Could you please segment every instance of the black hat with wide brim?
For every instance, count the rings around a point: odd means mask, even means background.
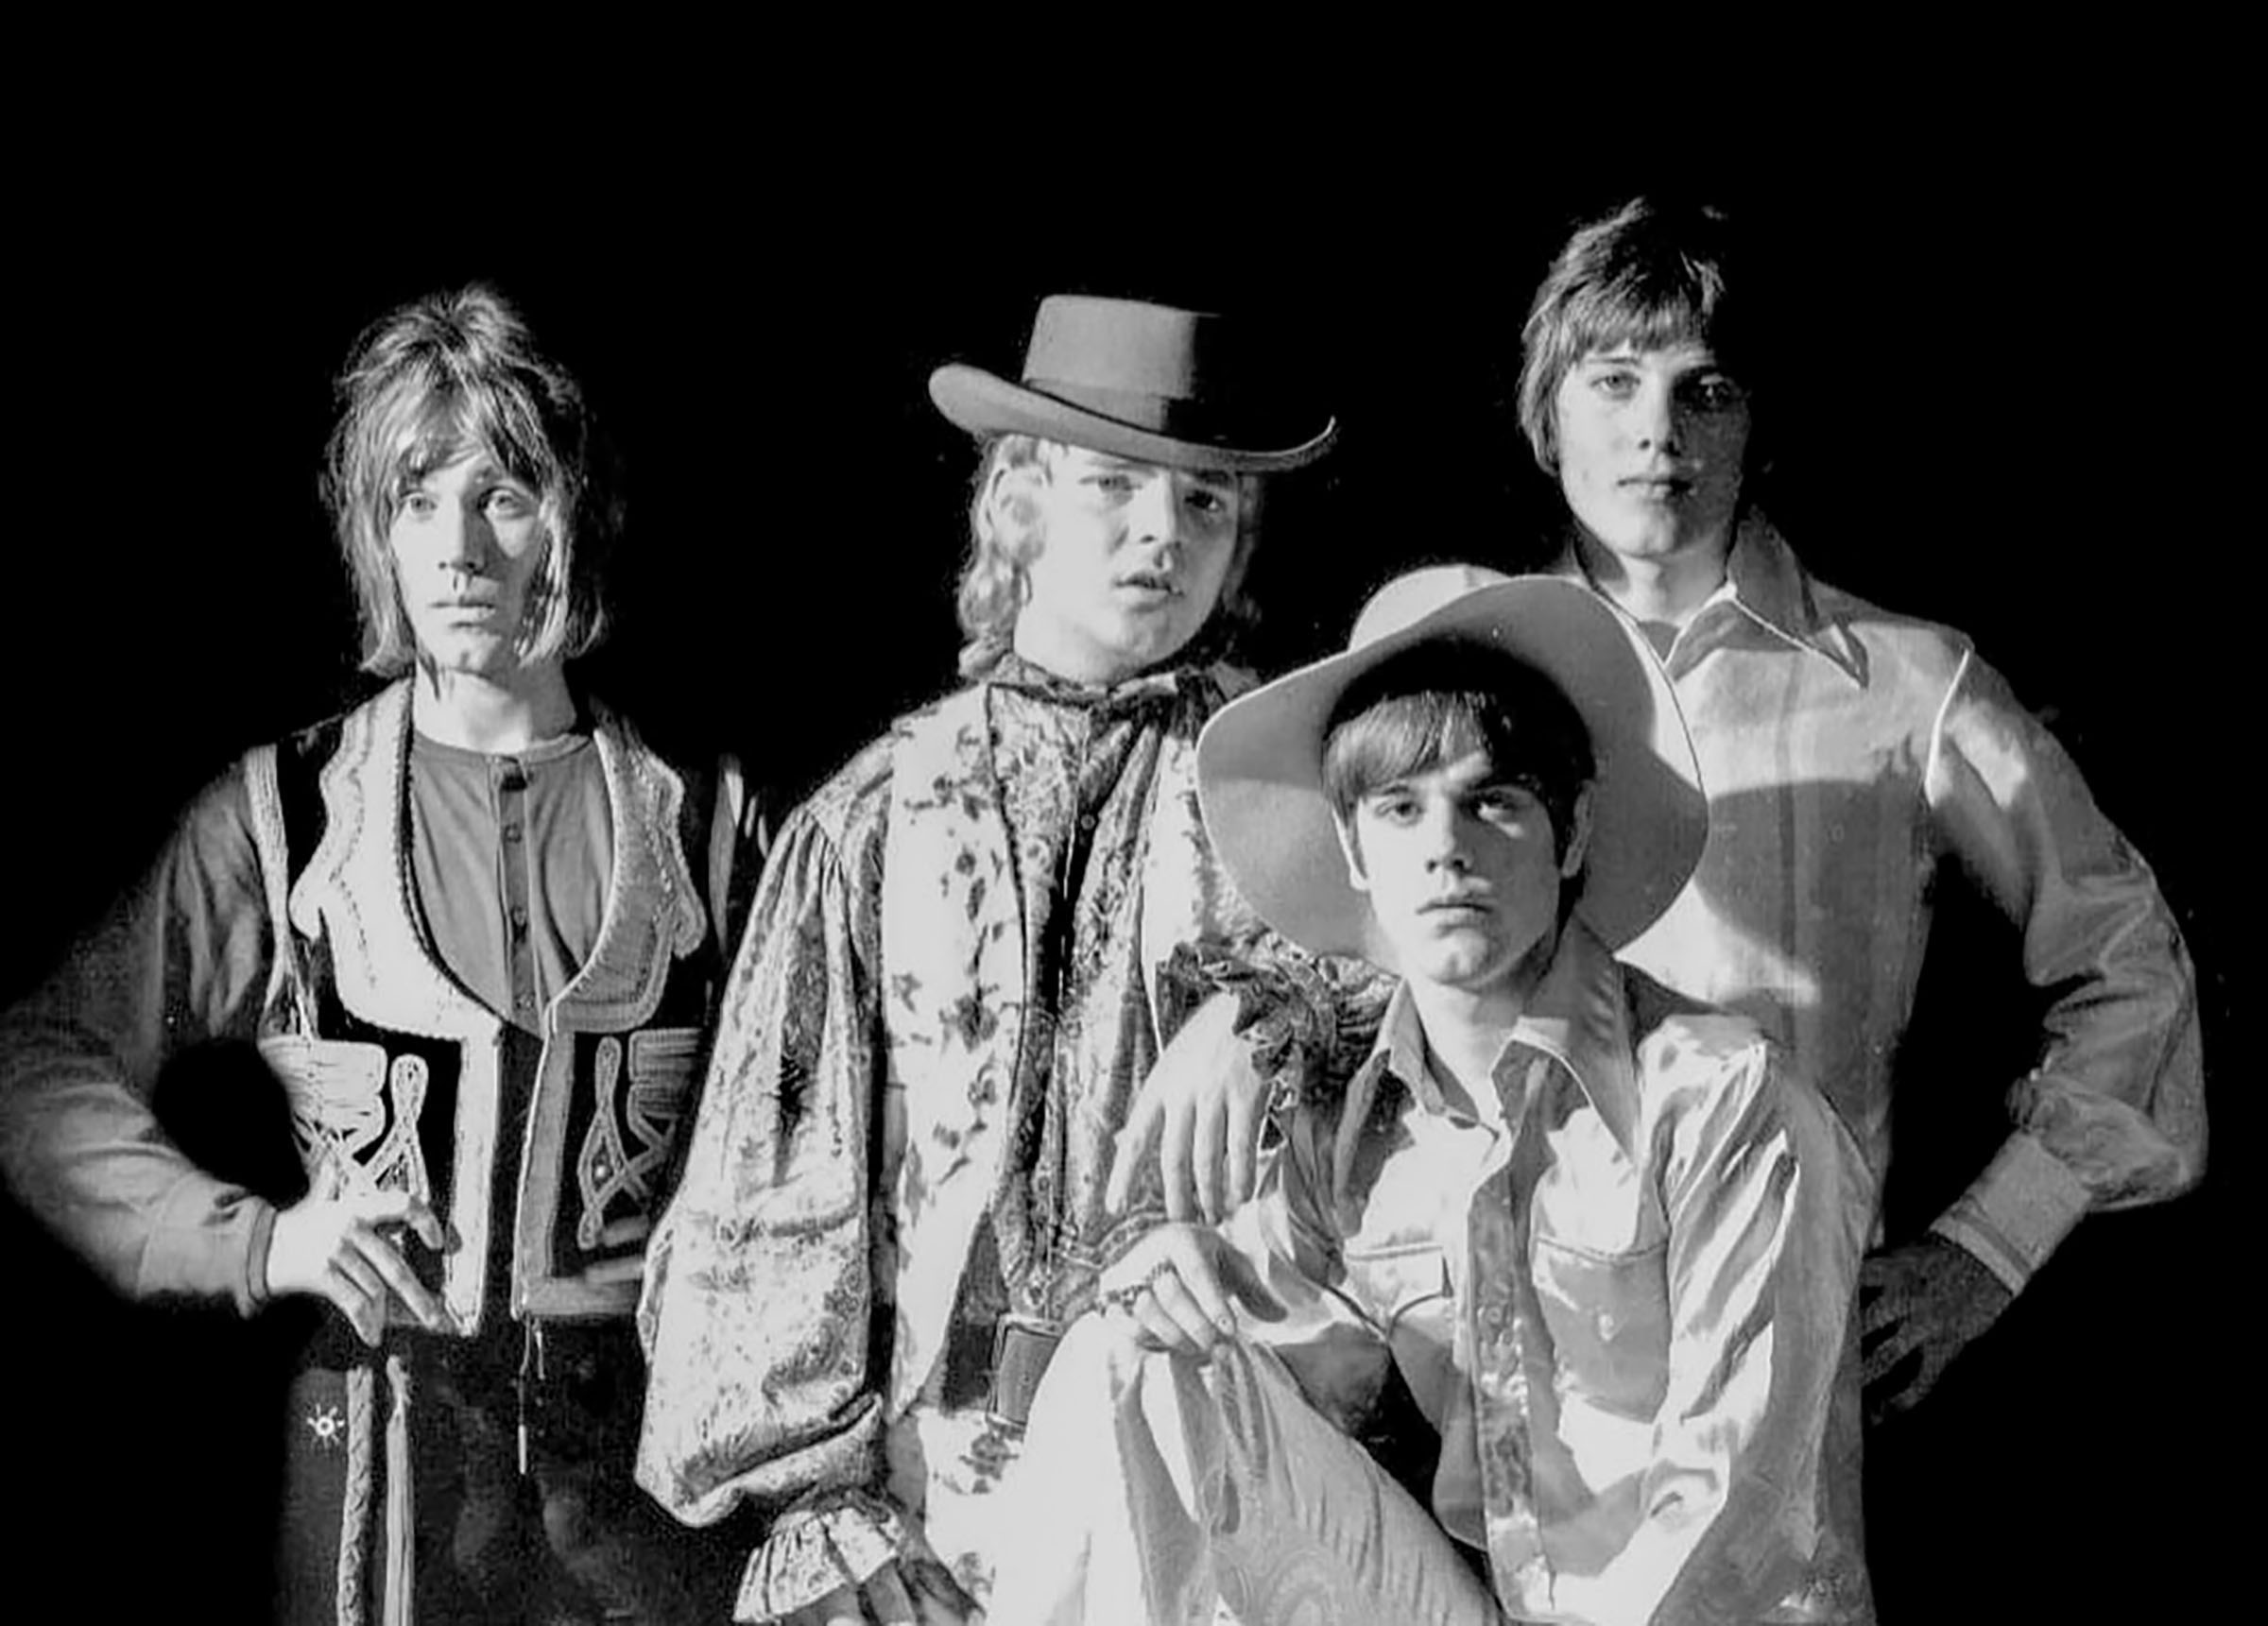
[[[1508,577],[1478,566],[1435,566],[1404,574],[1375,594],[1358,620],[1346,652],[1311,664],[1233,700],[1211,720],[1197,743],[1198,787],[1204,820],[1217,854],[1243,897],[1270,927],[1313,952],[1359,955],[1392,969],[1396,959],[1364,896],[1351,886],[1321,772],[1327,732],[1348,686],[1386,659],[1424,642],[1450,641],[1487,645],[1540,672],[1565,693],[1588,727],[1594,762],[1590,840],[1576,910],[1610,948],[1622,948],[1651,927],[1686,885],[1699,860],[1710,830],[1707,800],[1684,718],[1660,663],[1621,614],[1587,586],[1556,576]]]
[[[1060,295],[1043,300],[1035,319],[1020,384],[963,363],[940,367],[930,377],[930,394],[944,417],[976,435],[1026,434],[1162,466],[1258,473],[1295,469],[1325,454],[1336,434],[1336,420],[1297,401],[1286,383],[1290,370],[1259,330],[1224,316],[1125,300]]]

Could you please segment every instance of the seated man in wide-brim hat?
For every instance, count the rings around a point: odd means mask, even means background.
[[[1223,661],[1239,620],[1261,477],[1321,455],[1334,433],[1329,418],[1270,397],[1282,368],[1226,317],[1125,300],[1057,297],[1041,304],[1020,383],[963,365],[939,368],[930,389],[947,418],[984,437],[971,554],[959,590],[965,688],[897,722],[783,824],[731,977],[681,1188],[654,1240],[641,1321],[652,1362],[640,1480],[682,1520],[709,1525],[746,1504],[753,1547],[736,1611],[742,1619],[914,1618],[911,1609],[962,1613],[983,1594],[1002,1541],[994,1489],[1019,1452],[1030,1396],[1064,1326],[1089,1305],[1099,1272],[1149,1222],[1107,1217],[1101,1201],[1115,1129],[1173,1022],[1176,967],[1196,950],[1263,962],[1272,950],[1210,854],[1194,796],[1199,729],[1244,679]]]
[[[1245,897],[1275,931],[1317,954],[1358,955],[1402,978],[1370,1057],[1339,1087],[1304,1094],[1251,1202],[1223,1228],[1164,1224],[1107,1271],[1098,1311],[1069,1334],[1037,1399],[1017,1517],[1027,1537],[996,1590],[996,1617],[1020,1622],[1200,1621],[1224,1603],[1242,1623],[1757,1619],[1786,1588],[1804,1548],[1806,1466],[1816,1452],[1861,1240],[1838,1196],[1857,1152],[1751,1021],[1680,998],[1613,957],[1675,898],[1702,850],[1709,819],[1692,753],[1665,676],[1611,608],[1576,584],[1446,566],[1402,577],[1371,601],[1348,650],[1230,703],[1199,744],[1200,794],[1214,848]],[[1405,1489],[1357,1441],[1390,1397],[1438,1449]]]

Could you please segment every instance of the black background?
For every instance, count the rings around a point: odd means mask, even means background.
[[[13,357],[20,387],[4,664],[12,758],[1,801],[13,865],[0,993],[24,988],[153,853],[182,801],[242,748],[353,698],[352,613],[316,495],[334,371],[363,324],[405,299],[477,277],[508,291],[588,386],[623,449],[632,483],[618,637],[590,673],[626,709],[737,751],[783,796],[809,785],[897,710],[947,683],[971,448],[926,402],[928,370],[956,357],[1012,371],[1038,296],[1074,288],[1265,310],[1297,327],[1344,430],[1336,455],[1276,491],[1255,579],[1268,671],[1328,647],[1370,588],[1422,558],[1541,563],[1556,505],[1507,411],[1519,316],[1567,225],[1644,186],[1712,197],[1738,210],[1764,250],[1789,365],[1763,411],[1775,458],[1763,499],[1815,573],[1882,603],[1960,626],[2071,748],[2105,808],[2155,864],[2199,964],[2214,1089],[2215,1176],[2195,1197],[2085,1224],[1923,1412],[1880,1438],[1870,1511],[1888,1619],[2170,1618],[2203,1602],[2228,1555],[2234,1497],[2221,1490],[2252,1395],[2233,1386],[2247,1301],[2229,1190],[2250,1172],[2250,1105],[2229,1087],[2239,845],[2255,697],[2238,681],[2258,410],[2208,233],[2224,197],[2178,131],[2138,145],[2108,127],[2012,118],[1823,151],[1798,128],[1712,160],[1706,145],[1579,167],[1540,163],[1532,131],[1384,147],[1293,130],[1213,160],[1020,161],[975,148],[909,168],[922,133],[871,162],[796,128],[574,163],[571,193],[536,201],[515,167],[450,145],[290,174],[270,135],[34,182]],[[1,1242],[18,1289],[0,1386],[20,1418],[14,1547],[56,1562],[92,1619],[163,1606],[225,1619],[258,1611],[275,1348],[225,1315],[122,1309],[10,1211]],[[1892,1220],[1910,1233],[1989,1155],[2002,1089],[2030,1060],[2007,929],[1949,895],[1901,1102]]]

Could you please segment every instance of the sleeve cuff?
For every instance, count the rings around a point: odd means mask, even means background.
[[[908,1540],[903,1517],[884,1498],[860,1489],[828,1492],[782,1514],[751,1556],[744,1571],[735,1604],[734,1619],[743,1622],[772,1622],[814,1603],[843,1587],[859,1585],[901,1555]]]
[[[1280,1075],[1290,1062],[1318,1053],[1332,1018],[1331,989],[1311,967],[1288,962],[1255,962],[1185,944],[1177,946],[1159,973],[1161,1037],[1169,1038],[1198,1007],[1221,993],[1234,998],[1238,1008],[1233,1031],[1246,1038],[1252,1049],[1254,1068],[1263,1075]]]
[[[1981,1178],[1931,1228],[1978,1257],[2014,1292],[2020,1292],[2032,1275],[2088,1209],[2091,1195],[2076,1175],[2030,1134],[2018,1134],[2007,1140]]]
[[[252,1218],[249,1229],[244,1265],[237,1299],[240,1313],[249,1316],[262,1309],[273,1296],[268,1289],[266,1267],[277,1210],[269,1204],[255,1199]]]

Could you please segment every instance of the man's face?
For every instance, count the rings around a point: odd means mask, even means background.
[[[1385,783],[1361,797],[1340,832],[1352,887],[1366,895],[1403,977],[1474,993],[1489,993],[1521,972],[1540,944],[1546,956],[1558,921],[1561,885],[1579,869],[1589,829],[1588,791],[1577,800],[1567,840],[1557,841],[1543,804],[1531,791],[1497,772],[1486,751],[1475,750],[1444,764]]]
[[[1031,484],[1042,539],[1026,569],[1028,597],[1019,616],[1016,645],[1067,677],[1092,682],[1114,681],[1174,657],[1203,628],[1217,604],[1234,552],[1240,511],[1239,490],[1231,474],[1163,468],[1074,446],[1048,452],[1048,477]]]
[[[1572,514],[1595,540],[1616,556],[1634,562],[1728,548],[1750,429],[1747,397],[1703,345],[1686,343],[1641,352],[1626,346],[1587,354],[1562,379],[1555,405],[1561,486]]]
[[[484,452],[475,449],[427,473],[405,491],[387,533],[399,591],[421,657],[441,670],[498,677],[518,667],[530,599],[550,541],[533,491],[509,476]]]

